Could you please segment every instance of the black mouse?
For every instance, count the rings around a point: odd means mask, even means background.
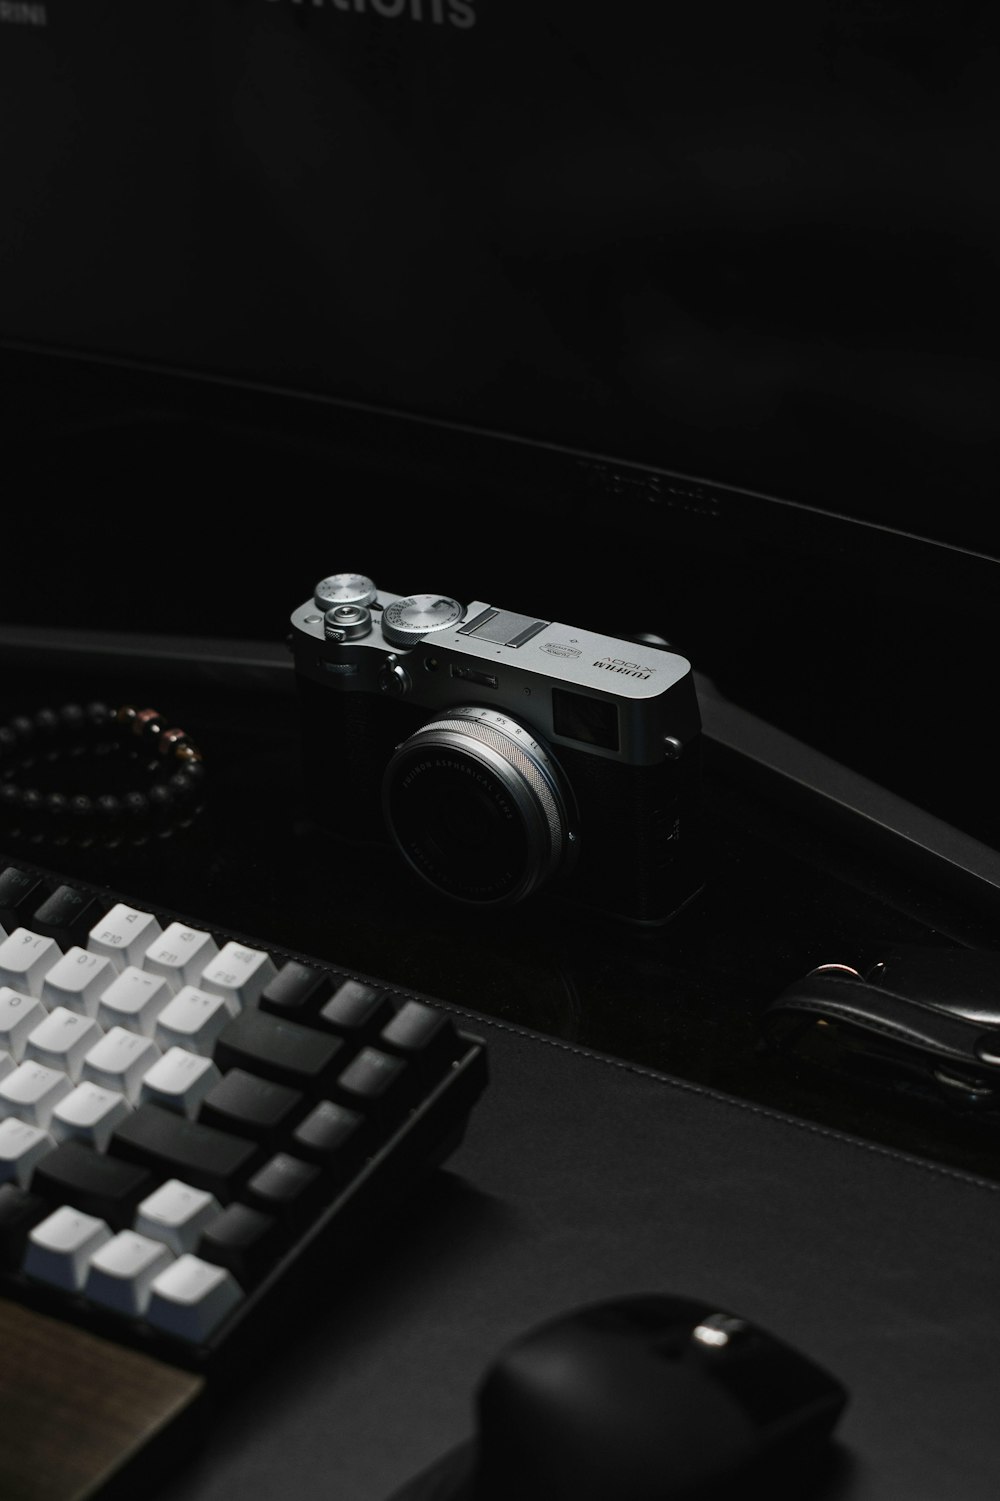
[[[845,1387],[804,1355],[752,1323],[703,1301],[674,1296],[638,1295],[578,1308],[536,1327],[504,1348],[484,1375],[476,1394],[477,1433],[472,1441],[449,1454],[395,1496],[392,1501],[580,1501],[688,1501],[711,1495],[775,1457],[804,1453],[829,1437],[848,1399]]]

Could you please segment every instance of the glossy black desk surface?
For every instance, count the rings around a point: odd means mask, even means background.
[[[185,673],[155,660],[62,670],[47,657],[42,668],[14,659],[3,675],[0,710],[3,717],[69,701],[151,704],[202,747],[207,771],[205,805],[189,826],[164,839],[104,846],[6,844],[9,853],[247,935],[307,953],[466,1008],[944,1163],[999,1177],[996,1134],[972,1118],[907,1099],[846,1090],[824,1076],[777,1060],[760,1044],[759,1015],[784,986],[821,962],[853,960],[874,943],[907,941],[995,947],[996,920],[896,860],[886,860],[744,779],[738,759],[706,740],[704,789],[709,879],[704,892],[663,929],[639,929],[546,901],[489,919],[438,901],[407,876],[382,846],[348,847],[311,822],[299,782],[298,731],[292,674],[267,673],[250,688],[246,671]]]

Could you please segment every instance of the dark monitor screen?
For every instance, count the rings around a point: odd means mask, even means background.
[[[586,0],[4,0],[0,5],[0,317],[6,458],[23,457],[29,489],[61,498],[96,480],[102,506],[64,522],[63,538],[91,581],[61,590],[64,614],[83,623],[273,635],[317,577],[344,566],[374,573],[392,590],[437,588],[602,629],[661,630],[740,698],[861,761],[872,735],[914,737],[933,701],[952,725],[966,723],[982,667],[969,643],[997,622],[1000,213],[994,182],[1000,145],[1000,15],[980,0],[793,0],[755,5],[713,0],[690,6]],[[45,614],[49,600],[25,574],[1,606],[7,620]],[[128,532],[152,515],[160,529],[138,585]],[[38,509],[13,505],[14,538],[30,542]]]
[[[995,82],[1000,24],[993,6],[932,0],[795,0],[775,4],[615,5],[597,0],[173,0],[51,0],[3,6],[0,24],[0,134],[5,141],[0,332],[6,338],[313,393],[675,471],[976,548],[994,542],[982,507],[995,499],[1000,375],[997,358],[1000,215],[993,186],[1000,134]]]

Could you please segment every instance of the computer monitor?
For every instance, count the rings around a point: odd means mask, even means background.
[[[998,623],[998,221],[991,190],[1000,132],[995,82],[999,21],[990,6],[927,0],[798,0],[754,6],[711,0],[693,7],[572,0],[180,0],[136,6],[128,0],[0,2],[0,138],[6,142],[0,240],[0,310],[10,537],[30,559],[0,606],[6,618],[272,636],[321,572],[358,567],[396,591],[438,589],[624,633],[652,630],[676,642],[727,694],[936,810],[974,824],[992,787],[986,643]],[[60,505],[60,528],[38,555],[39,504]],[[59,567],[57,597],[38,584]]]

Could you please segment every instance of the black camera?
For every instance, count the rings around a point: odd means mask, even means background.
[[[639,923],[664,923],[697,892],[703,881],[699,829],[701,724],[691,665],[675,653],[474,602],[427,594],[399,596],[380,590],[365,575],[339,574],[323,579],[290,619],[301,717],[304,779],[311,812],[320,823],[350,840],[383,842],[394,848],[423,882],[452,900],[484,908],[508,908],[542,891]]]

